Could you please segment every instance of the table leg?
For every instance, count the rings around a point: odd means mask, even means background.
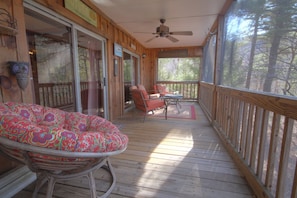
[[[165,107],[165,118],[167,121],[167,112],[169,103],[168,100],[164,99]]]
[[[180,112],[180,110],[182,107],[180,103],[180,99],[176,99],[175,103],[176,107],[176,108],[178,111],[179,114]]]

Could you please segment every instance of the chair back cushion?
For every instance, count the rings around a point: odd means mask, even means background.
[[[163,96],[170,93],[169,89],[165,86],[167,85],[161,84],[157,84],[156,86],[158,91],[160,94],[160,96]]]
[[[139,84],[137,85],[138,89],[143,90],[147,91],[146,90],[145,87],[141,84]]]
[[[142,91],[142,96],[143,94],[144,99],[149,99],[149,94],[148,94],[146,89],[143,85],[139,84],[138,86],[137,84],[138,89]]]
[[[144,111],[146,111],[146,108],[144,100],[143,91],[139,89],[135,89],[131,91],[133,102],[134,100],[134,104],[137,109]]]
[[[168,89],[167,89],[166,85],[161,84],[157,84],[156,86],[158,91],[160,94],[164,94],[168,93]]]
[[[133,85],[131,86],[130,86],[129,90],[131,91],[137,89],[137,86]]]

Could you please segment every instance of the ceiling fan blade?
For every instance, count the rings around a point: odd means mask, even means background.
[[[155,36],[146,41],[146,43],[151,41],[156,38],[160,36]]]
[[[173,35],[187,35],[185,36],[189,35],[189,36],[193,35],[193,32],[191,31],[174,31],[176,32],[171,32],[168,34]]]
[[[156,33],[148,32],[134,32],[132,33],[137,33],[150,34],[154,34]]]
[[[179,40],[169,35],[167,36],[166,37],[166,38],[173,42],[178,42]]]

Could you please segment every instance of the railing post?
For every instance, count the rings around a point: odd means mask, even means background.
[[[216,120],[217,119],[216,115],[217,109],[217,87],[215,84],[213,87],[212,94],[213,92],[212,97],[212,106],[211,104],[212,108],[211,111],[212,121]]]

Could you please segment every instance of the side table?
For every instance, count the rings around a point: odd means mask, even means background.
[[[166,109],[165,116],[167,120],[167,114],[168,106],[171,105],[176,105],[176,107],[179,113],[180,113],[180,110],[181,106],[180,101],[183,97],[183,95],[179,94],[165,94],[163,97],[163,98],[165,102]]]

